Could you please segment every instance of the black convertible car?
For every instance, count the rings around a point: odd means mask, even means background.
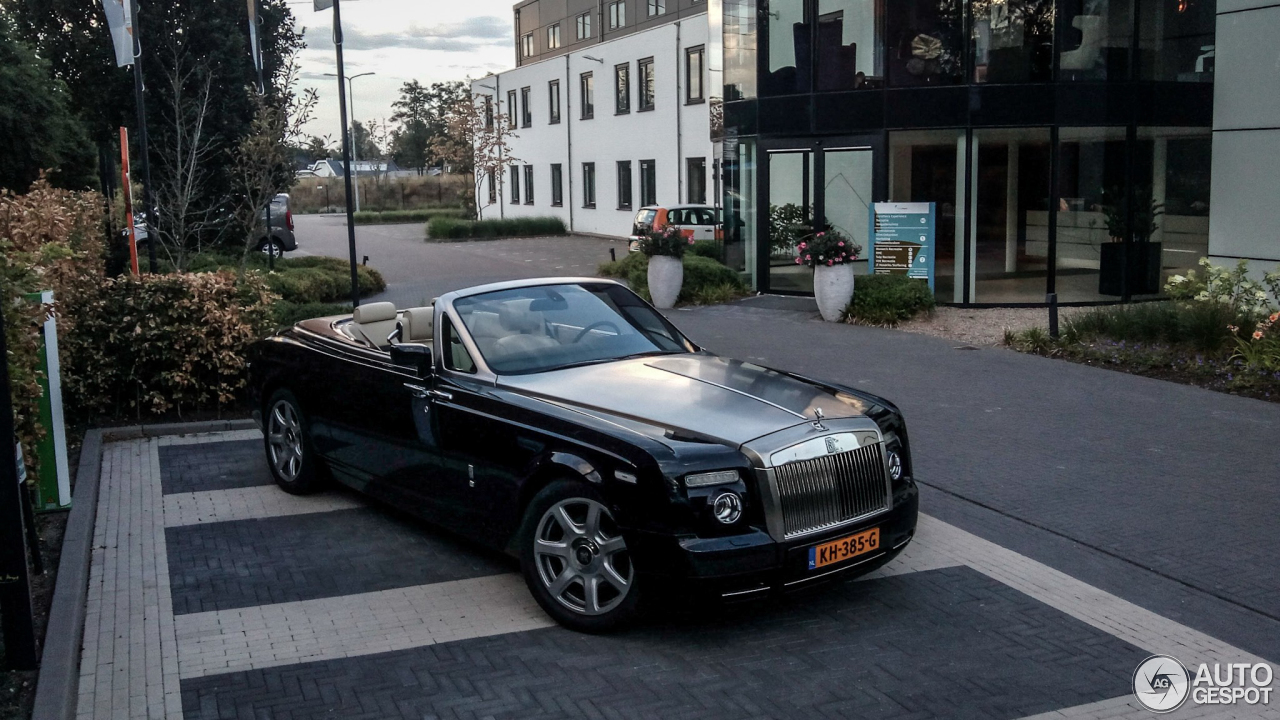
[[[544,610],[565,626],[588,631],[608,630],[635,612],[642,591],[702,589],[730,599],[792,588],[841,572],[863,574],[888,562],[913,538],[918,504],[905,425],[895,406],[868,393],[714,355],[697,347],[653,308],[621,284],[601,279],[559,278],[486,285],[443,295],[430,306],[398,310],[390,303],[363,304],[353,315],[307,320],[255,345],[249,373],[270,466],[280,487],[291,493],[313,492],[328,477],[518,558],[529,588]]]

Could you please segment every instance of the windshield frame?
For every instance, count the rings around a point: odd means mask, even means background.
[[[698,352],[702,349],[693,342],[661,313],[629,289],[625,284],[609,279],[576,277],[572,278],[549,278],[540,282],[517,281],[492,284],[446,294],[437,300],[439,312],[448,314],[476,365],[476,372],[465,377],[495,383],[500,377],[533,375],[587,365],[622,361],[624,357],[605,358],[588,362],[569,362],[562,365],[515,372],[500,372],[495,369],[475,341],[471,328],[462,317],[455,303],[493,293],[522,289],[566,285],[580,286],[589,292],[598,291],[603,288],[609,288],[611,292],[623,292],[634,298],[635,302],[650,309],[665,331],[682,349],[668,352],[659,351],[642,355],[675,354]],[[453,376],[452,372],[443,369],[441,348],[434,348],[437,371]]]

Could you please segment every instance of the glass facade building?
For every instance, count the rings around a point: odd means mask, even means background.
[[[717,90],[722,94],[723,127],[713,128],[721,144],[726,258],[761,292],[811,293],[809,269],[794,263],[794,244],[805,228],[837,227],[864,248],[857,272],[866,272],[870,203],[880,201],[936,203],[936,292],[939,302],[963,304],[1041,304],[1051,292],[1062,302],[1100,302],[1157,295],[1169,275],[1184,272],[1208,252],[1216,0],[819,0],[720,0],[722,53]]]

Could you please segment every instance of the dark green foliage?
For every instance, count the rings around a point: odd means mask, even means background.
[[[246,268],[262,273],[269,288],[286,303],[342,303],[350,300],[350,288],[349,261],[339,258],[316,256],[277,259],[274,272],[269,272],[267,258],[260,253],[250,254]],[[212,253],[205,253],[192,258],[188,271],[199,273],[238,269],[237,257]],[[378,270],[360,265],[357,269],[360,293],[362,297],[385,290],[386,284]]]
[[[897,274],[859,275],[856,280],[854,297],[846,312],[850,320],[867,325],[892,326],[915,317],[919,313],[932,310],[935,305],[935,299],[926,282]]]
[[[428,222],[427,235],[430,240],[440,241],[550,235],[565,235],[567,231],[562,219],[556,217],[542,217],[484,220],[477,221],[444,217],[435,217]]]
[[[721,259],[721,250],[719,244],[714,241],[708,240],[701,240],[696,242],[688,248],[688,253],[699,256],[710,258],[719,262]]]
[[[1062,340],[1068,343],[1088,342],[1099,339],[1128,342],[1161,343],[1186,346],[1199,352],[1216,353],[1233,346],[1228,325],[1249,327],[1252,318],[1243,317],[1224,304],[1208,302],[1153,302],[1095,308],[1064,322]]]
[[[682,288],[678,299],[679,303],[710,304],[728,302],[746,293],[746,289],[737,272],[710,258],[689,254],[683,257],[684,275]],[[649,298],[647,282],[648,258],[636,251],[617,261],[603,264],[598,269],[599,275],[624,280],[638,295]]]
[[[95,185],[96,158],[81,122],[72,109],[72,99],[65,84],[54,79],[49,62],[37,56],[31,47],[19,40],[9,18],[0,13],[0,168],[0,187],[23,194],[41,172],[48,169],[50,182],[56,186],[79,190]]]
[[[442,217],[462,219],[469,215],[468,211],[460,208],[436,208],[432,209],[393,211],[363,211],[354,213],[355,224],[377,224],[400,223],[427,222],[438,217]]]

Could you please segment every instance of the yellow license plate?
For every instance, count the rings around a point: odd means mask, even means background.
[[[812,570],[836,563],[877,550],[880,544],[880,531],[878,527],[811,547],[809,551],[809,559],[808,568]]]

